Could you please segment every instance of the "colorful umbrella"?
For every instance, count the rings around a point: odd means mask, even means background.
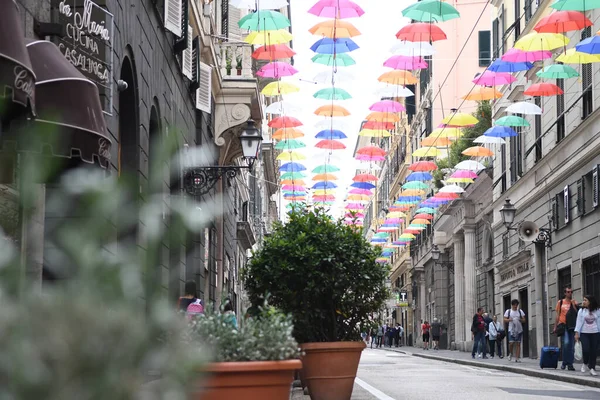
[[[483,135],[486,136],[503,138],[508,137],[513,137],[518,136],[517,132],[515,130],[508,126],[497,125],[491,127],[484,132]]]
[[[326,54],[330,55],[335,54],[339,54],[351,52],[358,49],[359,47],[352,39],[348,38],[322,38],[313,44],[310,48],[313,52],[320,54]]]
[[[461,154],[468,156],[475,157],[490,157],[494,155],[494,153],[490,150],[484,147],[480,146],[474,146],[468,148],[464,150]]]
[[[575,46],[577,52],[592,54],[597,55],[600,53],[600,36],[596,35],[590,37],[583,40]]]
[[[407,182],[402,185],[402,189],[409,190],[420,190],[429,189],[430,187],[429,185],[423,182],[417,181],[413,181],[411,182]]]
[[[258,7],[258,9],[265,10],[269,9],[273,10],[277,10],[288,6],[288,0],[260,0]],[[250,9],[254,10],[257,6],[257,0],[229,0],[229,5],[241,9]]]
[[[260,47],[253,52],[252,58],[259,60],[266,60],[270,61],[278,59],[285,59],[293,57],[297,53],[285,44],[270,44],[265,46]]]
[[[374,120],[372,121],[367,121],[362,125],[363,129],[385,130],[391,130],[395,128],[395,124],[393,122],[389,122],[379,121]]]
[[[397,39],[415,42],[433,42],[447,39],[446,35],[441,28],[431,23],[412,23],[405,26],[398,31],[396,35]]]
[[[372,112],[364,118],[368,121],[386,122],[391,123],[400,121],[400,117],[397,115],[384,112]]]
[[[343,19],[360,17],[364,14],[364,10],[357,4],[348,0],[319,0],[316,4],[311,7],[308,12],[319,17]]]
[[[293,128],[281,128],[276,131],[272,136],[273,139],[280,140],[285,140],[296,139],[305,136],[305,134],[301,131],[297,129]]]
[[[354,177],[353,176],[353,181],[356,182],[365,182],[374,181],[374,182],[378,181],[378,177],[372,174],[359,174]]]
[[[446,21],[460,17],[460,13],[450,4],[437,0],[423,0],[412,5],[406,8],[402,11],[402,16],[418,21],[424,21],[429,22],[433,21],[437,22]]]
[[[316,115],[330,117],[338,117],[351,115],[349,111],[343,107],[336,105],[326,105],[320,107],[314,111],[315,116]]]
[[[283,173],[280,177],[280,179],[285,180],[290,180],[301,179],[305,177],[306,177],[306,175],[298,170],[294,171],[292,171]]]
[[[503,139],[499,137],[487,136],[483,135],[478,137],[473,140],[473,143],[482,144],[506,144],[506,143]]]
[[[392,135],[388,130],[378,129],[364,129],[359,132],[359,136],[374,137],[381,137],[379,138],[386,137],[391,137]]]
[[[347,200],[350,201],[368,201],[370,200],[370,196],[366,195],[352,194],[347,196]]]
[[[319,181],[321,182],[316,182],[312,187],[312,189],[332,189],[337,188],[337,186],[334,182],[326,181]]]
[[[362,194],[370,196],[373,194],[370,190],[366,189],[352,188],[354,189],[349,190],[348,194]]]
[[[509,73],[513,73],[521,71],[525,71],[533,68],[533,64],[528,62],[512,62],[502,61],[501,59],[497,59],[492,62],[492,64],[488,67],[488,71]]]
[[[299,185],[284,185],[280,188],[285,191],[301,192],[305,192],[306,190],[307,189],[303,186]]]
[[[542,111],[540,107],[535,104],[523,101],[517,102],[512,104],[506,108],[506,111],[517,114],[534,115],[541,115]]]
[[[306,170],[306,167],[302,164],[294,162],[290,162],[288,163],[282,164],[279,168],[280,173],[281,172],[298,172]]]
[[[292,128],[304,125],[301,121],[296,118],[288,116],[282,116],[280,117],[275,118],[268,123],[268,126],[274,128]]]
[[[516,81],[516,78],[509,73],[495,72],[487,70],[480,74],[472,81],[475,85],[486,86],[499,86],[503,85],[510,84]]]
[[[314,168],[311,173],[326,173],[337,172],[341,169],[337,167],[329,164],[324,164]]]
[[[346,131],[354,129],[350,124],[340,119],[334,118],[325,118],[315,124],[314,127],[318,129],[325,130],[333,130]]]
[[[559,0],[549,6],[557,10],[587,11],[598,8],[600,8],[600,0]]]
[[[428,42],[420,42],[400,41],[391,48],[391,52],[396,55],[413,56],[430,56],[435,54],[435,50],[432,45]]]
[[[462,136],[462,130],[458,127],[454,127],[446,126],[446,127],[434,129],[430,134],[429,137],[440,138],[458,138]],[[461,123],[465,122],[462,118],[458,119],[455,119],[450,116],[448,121],[455,123]],[[472,122],[472,120],[467,120],[466,122]],[[471,124],[475,126],[475,123]],[[464,126],[470,126],[470,124]]]
[[[528,96],[552,96],[564,94],[564,92],[561,88],[554,84],[550,83],[535,83],[537,84],[532,84],[529,88],[524,91],[524,94]]]
[[[454,112],[449,115],[442,120],[442,123],[449,127],[463,127],[476,125],[479,121],[474,116],[464,113]]]
[[[288,18],[280,12],[271,10],[262,10],[262,11],[249,14],[239,20],[238,25],[241,29],[253,31],[270,31],[288,28],[291,24]]]
[[[394,71],[389,71],[379,76],[378,81],[394,85],[399,85],[404,86],[417,83],[417,78],[413,76],[410,72],[402,70],[392,70]]]
[[[537,76],[544,79],[566,79],[579,76],[579,73],[573,68],[567,65],[561,64],[553,64],[535,73]]]
[[[312,62],[318,64],[329,66],[333,66],[342,67],[354,65],[356,64],[356,61],[349,55],[345,53],[340,54],[317,54],[311,58]]]
[[[386,155],[386,151],[376,146],[366,146],[361,148],[356,151],[356,154],[368,156],[384,156]]]
[[[437,170],[438,168],[436,163],[431,161],[419,161],[412,164],[408,167],[409,170],[415,172],[423,172]]]
[[[362,189],[372,189],[376,188],[376,185],[373,184],[368,182],[353,182],[350,186],[355,188]]]
[[[410,225],[430,225],[431,223],[428,219],[414,218],[410,223]]]
[[[334,150],[341,150],[346,149],[346,147],[343,143],[336,140],[320,140],[315,146],[315,147],[323,149]]]
[[[376,112],[381,112],[394,113],[398,112],[407,111],[404,105],[398,102],[390,100],[383,100],[378,102],[377,102],[370,106],[369,110]]]
[[[514,48],[526,51],[550,51],[561,47],[565,47],[571,40],[564,35],[556,33],[540,33],[533,31],[519,38],[514,45]]]
[[[332,129],[334,130],[323,130],[319,132],[315,136],[315,138],[320,139],[332,140],[337,139],[346,139],[347,137],[342,131]]]
[[[334,19],[318,23],[308,30],[312,35],[323,36],[329,38],[348,38],[357,36],[362,33],[355,27],[351,23],[337,19]]]
[[[411,90],[406,87],[396,86],[385,86],[387,87],[382,87],[376,90],[375,92],[378,96],[383,97],[399,98],[402,97],[411,97],[415,95]]]
[[[555,12],[543,18],[537,23],[533,29],[537,32],[542,33],[562,33],[577,30],[581,30],[588,26],[592,26],[593,24],[583,13],[575,11],[564,10],[562,11]]]
[[[262,89],[261,93],[265,96],[271,97],[274,96],[278,96],[291,93],[298,92],[300,89],[296,86],[289,83],[280,81],[275,81],[277,82],[272,82],[268,84]]]
[[[424,69],[428,68],[428,63],[418,56],[393,55],[385,61],[383,65],[390,68],[397,70],[413,70]]]
[[[527,62],[531,63],[547,59],[552,57],[552,52],[547,50],[541,51],[542,50],[534,51],[525,51],[518,49],[513,48],[507,51],[501,58],[502,61],[511,62]]]
[[[287,140],[283,140],[279,142],[275,145],[275,149],[282,150],[290,150],[302,148],[307,147],[305,146],[307,145],[300,141],[291,139],[292,140],[288,139]]]
[[[419,213],[434,214],[438,213],[436,212],[438,211],[433,208],[429,207],[421,207],[414,212]]]
[[[455,165],[454,169],[461,170],[478,171],[486,169],[484,165],[476,161],[472,160],[464,160],[466,161],[462,161]]]
[[[435,147],[421,147],[414,151],[412,154],[413,157],[436,157],[446,153],[439,149]]]
[[[285,101],[280,101],[269,104],[265,110],[267,114],[279,115],[290,112],[293,113],[301,111],[297,106],[289,102]]]
[[[427,137],[421,140],[421,144],[422,146],[435,147],[447,147],[451,145],[452,141],[448,138],[441,138],[430,136]]]
[[[282,77],[291,76],[299,72],[291,65],[287,63],[283,62],[273,62],[263,66],[257,71],[256,75],[263,78],[272,78],[276,79]]]
[[[567,64],[586,64],[591,63],[600,62],[600,55],[591,54],[577,51],[576,48],[572,48],[567,50],[567,51],[556,58],[556,61],[561,62]]]
[[[355,76],[343,70],[328,69],[319,73],[313,77],[312,81],[318,84],[331,85],[333,81],[336,84],[351,83],[355,81]]]
[[[346,90],[338,88],[333,87],[329,88],[322,89],[313,94],[313,98],[328,100],[345,100],[353,98]]]
[[[292,151],[285,151],[287,152],[283,152],[276,157],[276,160],[285,161],[292,161],[292,162],[305,160],[307,158],[304,154]]]
[[[431,174],[427,172],[413,172],[406,177],[406,181],[408,182],[415,181],[425,181],[432,180],[433,178]]]
[[[434,217],[431,215],[427,213],[416,213],[413,218],[418,219],[433,220]]]
[[[521,117],[512,115],[508,115],[510,116],[506,116],[502,117],[495,121],[494,125],[511,127],[513,126],[528,127],[530,126],[529,122],[525,119]]]
[[[448,183],[473,183],[474,181],[473,179],[469,178],[457,178],[449,177],[451,178],[447,178],[446,181]]]
[[[479,87],[477,90],[473,90],[462,98],[469,101],[488,101],[494,99],[498,99],[503,97],[503,94],[494,88],[490,87]]]

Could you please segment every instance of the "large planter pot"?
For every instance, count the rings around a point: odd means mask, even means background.
[[[193,392],[191,399],[198,400],[218,400],[229,399],[262,400],[266,399],[281,400],[289,400],[291,384],[294,377],[294,371],[299,369],[303,366],[300,360],[286,360],[281,361],[232,362],[212,363],[201,369],[207,375]]]
[[[364,342],[325,342],[323,343],[305,343],[300,346],[305,353],[302,359],[302,375],[308,387],[311,400],[350,400],[362,351],[366,346]]]

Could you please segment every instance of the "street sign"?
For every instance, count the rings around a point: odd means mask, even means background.
[[[407,293],[405,292],[398,292],[400,293],[396,293],[396,306],[399,307],[408,307],[409,303],[408,305]]]

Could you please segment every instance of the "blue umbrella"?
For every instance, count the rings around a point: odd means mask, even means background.
[[[503,61],[500,59],[496,59],[488,68],[489,71],[498,72],[506,72],[511,73],[528,70],[533,68],[533,64],[529,62],[511,62]]]
[[[406,180],[407,182],[414,181],[423,181],[432,180],[433,178],[431,174],[427,172],[414,172],[407,176]]]
[[[600,36],[595,35],[581,41],[580,43],[576,44],[576,51],[589,54],[600,54]]]
[[[361,189],[373,189],[377,186],[368,182],[354,182],[349,186]]]
[[[306,170],[305,166],[299,163],[291,162],[283,164],[279,167],[280,172],[297,172]]]
[[[319,132],[318,132],[315,138],[320,139],[332,140],[337,139],[346,139],[347,137],[345,133],[339,130],[323,130]]]
[[[347,53],[355,50],[360,47],[352,40],[348,38],[339,38],[335,39],[329,38],[322,38],[313,44],[310,49],[316,53],[321,54],[336,54]]]
[[[510,127],[506,126],[492,126],[492,127],[485,131],[483,135],[486,136],[493,137],[497,137],[501,138],[518,136],[518,134],[515,130]]]
[[[371,239],[371,242],[374,243],[383,243],[387,242],[387,239],[383,238],[375,238]]]
[[[422,197],[418,196],[399,196],[397,200],[398,202],[407,201],[411,202],[414,201],[420,201]]]
[[[322,181],[315,183],[312,187],[312,189],[332,189],[337,188],[337,186],[334,182],[326,181]]]

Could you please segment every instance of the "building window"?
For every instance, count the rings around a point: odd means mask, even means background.
[[[217,250],[216,241],[216,229],[212,228],[210,231],[210,236],[209,259],[210,276],[209,289],[209,301],[216,301],[216,291],[218,284],[218,279],[216,257],[216,248]]]
[[[506,146],[502,145],[504,146],[501,146],[501,173],[502,171],[501,180],[501,193],[504,193],[507,189],[506,168],[507,161],[506,158]]]
[[[562,192],[556,194],[553,200],[552,209],[552,216],[553,224],[556,229],[560,229],[568,224],[570,219],[570,204],[569,198],[570,194],[568,184]]]
[[[248,201],[244,201],[242,205],[242,221],[246,222],[248,221],[249,213],[249,203]]]
[[[479,31],[479,37],[478,41],[479,45],[479,67],[487,67],[491,62],[491,56],[490,45],[491,47],[490,38],[490,33],[489,29],[484,31]]]
[[[507,232],[505,232],[502,236],[502,253],[503,259],[504,259],[508,258],[509,252],[509,237]]]
[[[533,13],[533,0],[525,0],[524,13],[525,11],[525,20],[526,24],[531,18]]]
[[[229,1],[227,0],[222,0],[221,9],[221,26],[222,36],[226,38],[230,37],[229,36]]]
[[[557,121],[556,124],[556,143],[560,142],[565,136],[565,118],[564,114],[565,108],[565,103],[564,94],[556,96]],[[556,79],[556,84],[564,93],[564,79]]]
[[[596,165],[593,170],[582,176],[582,177],[577,183],[577,203],[579,215],[583,215],[592,212],[598,205],[598,168]]]
[[[511,184],[514,184],[522,174],[522,152],[521,145],[522,127],[515,127],[515,131],[517,132],[517,136],[510,137],[510,168]]]
[[[541,159],[543,155],[542,150],[542,120],[541,115],[535,115],[535,154],[535,162],[537,162]],[[541,97],[535,97],[535,104],[541,108]]]
[[[581,68],[582,84],[582,89],[583,93],[582,100],[582,114],[581,118],[584,119],[588,117],[592,113],[593,109],[593,100],[592,77],[592,67],[591,62],[587,64],[582,64]],[[588,27],[582,30],[581,40],[591,37],[591,27]]]
[[[557,289],[558,297],[561,298],[566,288],[572,288],[571,279],[572,281],[571,274],[571,266],[563,268],[558,270],[558,280],[557,285],[558,285]]]
[[[500,57],[499,50],[499,44],[502,33],[500,32],[499,31],[499,19],[497,18],[493,20],[492,27],[492,42],[493,58],[495,59]]]
[[[585,293],[590,294],[598,298],[600,297],[600,254],[597,254],[589,258],[583,260],[583,265],[584,283]]]
[[[520,0],[514,0],[514,8],[515,18],[514,27],[515,37],[515,41],[518,40],[521,32],[521,14]]]

